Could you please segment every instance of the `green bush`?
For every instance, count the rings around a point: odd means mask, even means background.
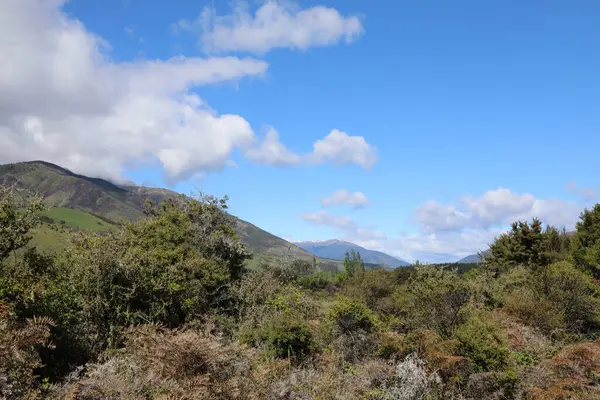
[[[296,361],[300,361],[315,352],[317,345],[312,331],[305,320],[297,316],[292,316],[288,314],[277,314],[268,321],[264,321],[264,325],[258,328],[242,339],[242,342],[253,345],[257,347],[265,346],[268,352],[279,358],[290,359]]]
[[[393,296],[396,310],[401,310],[400,316],[406,324],[405,329],[418,329],[423,328],[436,330],[443,338],[450,338],[457,326],[466,318],[466,307],[471,296],[471,289],[456,271],[430,266],[420,266],[415,268],[415,272],[410,277],[407,283],[397,288]]]
[[[580,220],[576,225],[576,233],[573,238],[572,254],[576,264],[585,268],[593,272],[596,277],[600,277],[600,204],[596,204],[591,210],[585,209],[580,216]]]
[[[576,268],[570,262],[558,262],[541,271],[536,278],[536,286],[539,293],[557,307],[563,315],[567,330],[571,332],[589,332],[600,328],[600,303],[598,287],[587,274]]]
[[[503,272],[516,266],[524,266],[530,269],[536,269],[567,258],[570,250],[570,240],[564,229],[562,232],[551,226],[547,226],[546,230],[542,228],[542,222],[535,217],[531,223],[519,221],[513,223],[509,232],[501,234],[490,246],[490,254],[485,257],[486,265],[498,272]]]
[[[456,330],[455,337],[459,342],[459,350],[460,354],[471,359],[477,371],[483,372],[504,370],[507,368],[510,354],[508,347],[506,338],[502,331],[501,327],[496,323],[491,315],[483,312],[479,312],[474,314],[463,324]]]
[[[563,312],[554,303],[547,299],[540,296],[535,290],[530,287],[523,287],[510,292],[507,296],[504,309],[510,314],[516,317],[523,323],[529,326],[538,328],[546,334],[551,334],[560,330],[563,330],[565,325]]]
[[[392,296],[396,287],[395,281],[392,278],[392,274],[382,269],[365,270],[361,275],[349,279],[344,286],[340,293],[344,296],[349,298],[360,299],[365,302],[370,309],[383,315],[394,314],[397,310],[394,309],[394,305],[392,300]]]
[[[342,297],[335,301],[330,310],[328,316],[329,320],[333,323],[334,329],[343,334],[362,331],[363,332],[372,332],[377,330],[378,322],[376,315],[362,302],[358,300]]]

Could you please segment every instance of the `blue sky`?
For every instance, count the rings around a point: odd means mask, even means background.
[[[9,61],[0,83],[0,117],[1,163],[43,158],[82,173],[155,186],[167,186],[184,193],[196,188],[219,196],[229,194],[231,212],[273,233],[291,240],[345,239],[410,260],[453,260],[481,249],[511,221],[538,216],[555,225],[571,227],[584,207],[596,202],[600,115],[600,23],[600,3],[592,1],[249,1],[172,1],[110,0],[101,1],[11,0],[0,5],[13,18],[0,29],[0,48]]]

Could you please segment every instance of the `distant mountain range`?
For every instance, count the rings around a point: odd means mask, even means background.
[[[338,240],[328,240],[326,241],[316,241],[295,242],[296,245],[314,255],[323,258],[338,260],[344,260],[346,252],[353,250],[360,253],[361,257],[365,263],[380,265],[385,265],[389,267],[397,267],[408,266],[411,264],[403,260],[378,251],[369,250],[355,244]]]
[[[456,262],[457,263],[459,264],[482,263],[482,261],[481,257],[479,253],[475,254],[473,254],[465,257]],[[487,250],[483,252],[484,256],[490,253],[490,252],[491,251]]]

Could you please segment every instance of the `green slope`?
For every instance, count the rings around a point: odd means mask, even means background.
[[[68,228],[81,230],[100,231],[108,231],[115,228],[115,223],[109,219],[94,215],[82,210],[63,207],[52,207],[47,210],[42,212],[43,219],[51,223],[58,224]]]
[[[131,220],[141,217],[144,203],[148,199],[158,203],[170,197],[178,196],[178,193],[165,189],[134,186],[118,186],[105,180],[78,175],[59,166],[41,161],[34,161],[11,164],[0,165],[0,185],[14,185],[44,197],[48,205],[53,207],[43,213],[49,220],[50,225],[64,225],[66,229],[80,229],[98,231],[113,229],[114,224],[126,219]],[[302,249],[243,220],[234,217],[240,238],[254,254],[268,260],[277,259],[288,256],[301,259],[312,260],[312,255]],[[36,239],[42,242],[54,240],[43,236],[53,235],[55,231],[47,230]]]

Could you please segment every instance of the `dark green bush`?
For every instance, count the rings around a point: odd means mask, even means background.
[[[268,352],[279,358],[291,359],[297,362],[314,353],[318,347],[312,331],[305,320],[297,316],[281,313],[274,316],[269,321],[264,321],[264,325],[256,328],[253,332],[249,332],[247,336],[242,338],[243,342],[259,347],[265,346]]]
[[[554,304],[564,317],[567,330],[571,332],[589,332],[600,328],[600,301],[598,287],[587,274],[576,268],[570,262],[558,262],[541,271],[536,277],[535,287],[541,296]]]
[[[459,342],[459,350],[460,354],[471,359],[477,371],[484,372],[505,370],[508,366],[510,353],[508,347],[506,338],[503,333],[501,328],[494,320],[492,316],[482,312],[477,312],[456,330],[455,337]]]

